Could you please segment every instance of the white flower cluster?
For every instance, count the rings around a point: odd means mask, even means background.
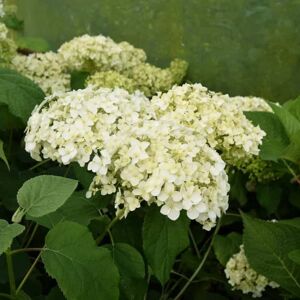
[[[261,111],[272,112],[272,109],[264,99],[257,97],[236,96],[235,97],[231,97],[231,101],[242,111],[246,112],[249,111]]]
[[[12,63],[12,67],[25,76],[29,78],[39,85],[46,95],[50,95],[54,93],[59,93],[71,90],[70,89],[70,75],[66,71],[66,66],[60,55],[56,53],[52,52],[48,52],[44,53],[37,53],[31,54],[27,56],[23,55],[18,55],[13,58]]]
[[[220,151],[226,155],[228,153],[236,159],[243,159],[253,155],[258,155],[259,151],[259,147],[265,134],[258,126],[254,126],[244,115],[242,110],[230,96],[209,91],[200,84],[185,84],[182,86],[175,86],[165,94],[160,94],[152,99],[152,105],[155,112],[164,120],[171,120],[179,124],[192,128],[205,136],[210,146]]]
[[[225,274],[228,279],[229,284],[233,287],[234,290],[241,290],[245,294],[252,293],[252,298],[261,297],[263,292],[268,285],[273,288],[277,288],[280,286],[274,282],[269,280],[264,276],[259,274],[254,270],[250,267],[249,263],[245,254],[243,245],[241,245],[238,253],[233,255],[229,260],[226,265]]]
[[[130,44],[126,42],[116,43],[111,38],[101,35],[95,36],[83,35],[63,44],[58,51],[62,56],[67,65],[70,70],[89,71],[96,71],[94,70],[107,71],[112,70],[120,72],[135,66],[146,61],[146,53],[141,49],[135,48]]]
[[[88,197],[100,190],[103,195],[117,192],[115,207],[125,211],[125,215],[139,207],[143,201],[161,206],[161,213],[173,220],[178,218],[182,210],[186,211],[189,218],[197,220],[207,231],[215,225],[216,220],[228,207],[228,179],[224,170],[225,164],[217,152],[207,145],[205,138],[193,130],[164,120],[157,120],[152,111],[150,102],[143,94],[138,92],[131,94],[121,89],[104,89],[94,90],[91,86],[86,89],[69,92],[59,96],[47,98],[46,103],[35,109],[28,122],[27,133],[25,139],[26,149],[34,159],[40,160],[41,156],[66,164],[76,160],[81,166],[87,164],[87,168],[96,174],[90,188]]]

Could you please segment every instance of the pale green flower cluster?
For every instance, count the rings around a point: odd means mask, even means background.
[[[189,127],[202,134],[207,140],[209,145],[221,152],[226,159],[229,155],[237,160],[245,159],[259,154],[259,147],[265,134],[258,126],[254,126],[244,115],[242,109],[232,101],[228,95],[212,92],[200,84],[186,84],[182,86],[175,86],[166,93],[153,97],[151,102],[154,110],[161,119],[171,121]],[[234,160],[229,163],[235,164]]]
[[[114,70],[120,72],[135,66],[146,61],[146,53],[141,49],[135,48],[127,42],[116,43],[110,38],[102,35],[94,36],[85,35],[76,37],[70,41],[63,44],[58,51],[61,55],[68,66],[70,70],[94,72],[95,70],[104,71]]]
[[[229,283],[233,288],[235,290],[239,290],[246,294],[251,293],[253,298],[261,297],[267,286],[274,288],[278,288],[279,286],[278,284],[268,279],[264,276],[259,274],[254,270],[250,267],[249,263],[245,254],[243,245],[240,246],[240,251],[232,256],[227,263],[224,271]]]
[[[224,169],[225,164],[218,153],[206,143],[206,139],[200,133],[175,123],[157,119],[152,111],[151,104],[147,97],[139,92],[131,94],[121,89],[108,89],[104,88],[96,90],[91,86],[83,90],[72,91],[59,96],[47,98],[44,104],[34,110],[28,122],[27,132],[25,137],[26,149],[34,159],[40,160],[42,156],[66,164],[75,161],[82,166],[87,165],[88,170],[96,173],[87,196],[91,196],[100,190],[103,195],[117,192],[115,204],[117,210],[122,209],[125,215],[139,207],[142,202],[153,203],[161,207],[161,213],[173,220],[177,219],[182,211],[186,212],[188,217],[197,221],[202,224],[204,229],[209,230],[215,225],[217,218],[228,209],[228,179]]]
[[[120,73],[116,71],[106,71],[102,72],[97,72],[87,78],[86,82],[86,86],[92,86],[96,89],[103,88],[103,87],[108,88],[116,88],[114,87],[122,88],[126,90],[131,93],[137,90],[135,82],[131,79]]]
[[[16,54],[17,47],[14,41],[8,37],[8,30],[4,23],[0,23],[0,66],[4,67],[8,67],[12,59]]]
[[[51,95],[51,94],[64,92],[70,90],[70,82],[71,78],[70,74],[66,72],[66,66],[60,55],[56,53],[52,52],[48,52],[44,53],[36,53],[28,55],[16,55],[12,60],[12,67],[25,76],[29,78],[39,85],[46,95]]]
[[[187,63],[182,60],[176,59],[170,63],[170,68],[162,69],[154,66],[148,63],[142,63],[123,72],[122,74],[114,71],[102,72],[97,72],[89,77],[86,84],[94,85],[96,88],[107,87],[121,87],[131,92],[134,90],[141,90],[148,98],[160,91],[167,91],[175,84],[180,84],[186,73],[187,67]]]

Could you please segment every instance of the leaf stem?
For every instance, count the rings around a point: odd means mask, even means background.
[[[179,300],[185,291],[195,278],[198,274],[202,268],[205,263],[208,256],[212,247],[215,237],[217,234],[220,228],[221,222],[221,218],[220,218],[217,225],[212,237],[211,241],[199,265],[195,271],[183,287],[178,294],[174,299],[175,300]]]
[[[16,291],[16,295],[17,294],[19,293],[26,282],[34,268],[38,261],[41,256],[42,252],[42,250],[38,255],[33,263],[24,277],[21,282]]]
[[[115,217],[106,227],[103,233],[99,235],[96,239],[96,244],[99,245],[105,236],[106,234],[115,223],[123,216],[124,212],[124,210],[122,210],[118,212]]]
[[[293,180],[297,182],[299,184],[300,184],[300,180],[295,172],[289,165],[286,161],[287,160],[282,159],[283,162],[286,167],[289,171],[293,177]]]
[[[196,241],[194,237],[191,229],[189,227],[189,233],[192,243],[194,247],[195,252],[198,258],[200,258],[200,254]]]
[[[3,297],[9,299],[13,299],[15,298],[11,296],[8,294],[4,293],[0,293],[0,297]]]
[[[38,230],[39,225],[36,223],[28,240],[24,248],[28,248],[28,247],[31,243],[33,239],[35,234],[36,234],[37,228]]]
[[[13,263],[11,255],[10,248],[5,252],[7,265],[8,275],[9,278],[10,292],[13,299],[16,294],[16,288],[14,272],[13,267]]]
[[[12,255],[25,252],[35,252],[44,250],[44,248],[23,248],[15,250],[14,250],[9,253]]]
[[[37,168],[38,167],[43,165],[44,164],[45,164],[51,160],[49,159],[45,159],[47,160],[44,160],[36,164],[30,168],[28,169],[31,171]]]

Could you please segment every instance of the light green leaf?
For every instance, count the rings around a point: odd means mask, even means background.
[[[145,217],[143,227],[143,246],[148,263],[151,267],[155,275],[163,285],[168,279],[176,257],[180,252],[186,248],[189,244],[188,232],[189,222],[186,216],[181,215],[179,219],[175,221],[170,220],[159,212],[159,208],[153,206],[150,208]]]
[[[127,300],[134,300],[143,299],[145,294],[147,285],[145,279],[145,267],[143,258],[139,252],[136,249],[129,245],[124,243],[117,243],[114,245],[108,247],[111,251],[114,262],[118,269],[120,274],[120,299]]]
[[[15,71],[7,69],[0,69],[0,103],[6,104],[12,114],[22,119],[24,123],[26,123],[34,107],[38,104],[43,100],[45,96],[42,90],[33,82],[29,79],[21,75]]]
[[[32,217],[28,216],[27,219],[32,220],[41,225],[50,229],[58,223],[64,221],[72,221],[84,225],[89,225],[90,221],[100,216],[98,209],[93,200],[86,198],[84,194],[79,192],[75,193],[68,198],[64,204],[55,211],[46,215],[39,217]]]
[[[291,260],[300,265],[300,249],[292,251],[288,254],[288,255]]]
[[[243,214],[244,229],[243,242],[245,249],[245,253],[249,261],[251,267],[261,274],[273,281],[278,283],[281,287],[287,290],[296,296],[300,296],[300,266],[294,263],[288,256],[289,253],[300,248],[300,230],[296,227],[280,223],[259,220]]]
[[[11,245],[14,238],[19,235],[23,232],[25,228],[23,225],[17,224],[9,224],[6,220],[0,219],[0,255],[8,249]]]
[[[60,288],[67,299],[77,300],[86,299],[84,300],[105,299],[115,300],[119,299],[119,276],[117,268],[114,264],[109,250],[103,247],[97,247],[96,244],[87,228],[77,223],[67,221],[58,224],[48,232],[46,238],[45,249],[42,253],[42,258],[47,272],[51,277],[55,278]]]
[[[266,132],[266,136],[264,137],[263,142],[260,148],[259,156],[264,160],[270,160],[277,161],[281,156],[284,151],[289,144],[289,139],[284,128],[279,119],[275,114],[268,112],[245,112],[246,117],[252,121],[256,127],[258,124],[260,128]]]
[[[27,214],[32,217],[40,217],[52,212],[56,210],[65,203],[65,202],[72,194],[76,188],[78,183],[76,180],[74,180],[62,177],[50,175],[40,175],[42,176],[35,177],[25,182],[18,192],[17,197],[18,203],[20,207],[18,209],[15,213],[13,217],[13,222],[19,222],[25,214]]]
[[[5,163],[8,169],[10,169],[9,164],[6,157],[3,147],[3,142],[4,141],[0,140],[0,159],[2,159]]]
[[[271,183],[267,184],[258,184],[256,189],[257,193],[257,199],[260,205],[266,209],[269,214],[274,213],[277,209],[281,199],[282,192],[283,192],[282,188],[277,184],[279,183]]]
[[[269,102],[269,104],[274,112],[278,117],[282,124],[290,140],[292,140],[295,135],[300,132],[300,123],[294,115],[290,113],[287,109],[281,106],[276,105],[275,103]]]
[[[239,252],[240,246],[242,243],[242,237],[239,233],[232,232],[227,235],[228,236],[217,235],[214,242],[213,247],[216,256],[220,263],[224,266],[225,266],[228,261],[235,253]]]
[[[285,103],[284,103],[283,107],[289,111],[293,116],[297,118],[298,121],[300,121],[300,96],[296,98],[296,99],[288,101]]]

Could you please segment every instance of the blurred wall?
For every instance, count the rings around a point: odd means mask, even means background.
[[[255,95],[278,101],[288,100],[300,94],[300,0],[295,0],[17,0],[20,14],[25,19],[25,35],[42,37],[48,40],[55,50],[63,41],[84,33],[108,35],[117,41],[127,40],[134,45],[145,49],[151,62],[161,66],[167,65],[172,58],[179,57],[189,60],[190,65],[188,79],[194,82],[200,82],[211,89],[234,95]]]

